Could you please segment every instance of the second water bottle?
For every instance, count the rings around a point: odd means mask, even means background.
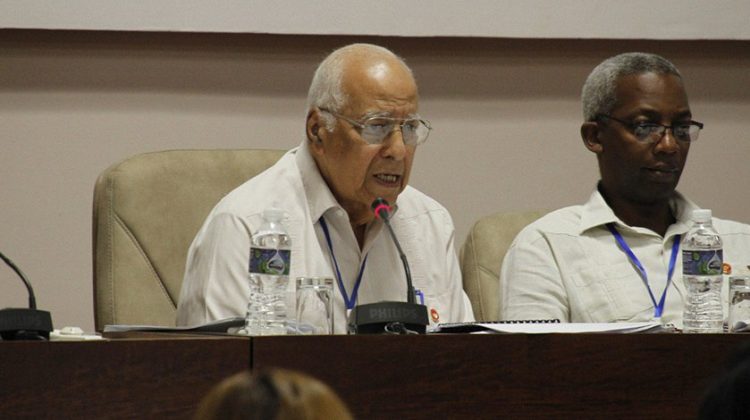
[[[712,210],[700,209],[692,211],[693,226],[683,239],[682,246],[683,278],[688,295],[683,314],[683,331],[687,333],[723,333],[723,312],[721,300],[721,293],[723,278],[723,249],[721,237],[712,225]]]

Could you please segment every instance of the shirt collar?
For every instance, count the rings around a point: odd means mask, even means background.
[[[667,232],[667,236],[674,234],[684,234],[693,226],[692,216],[693,210],[699,209],[700,207],[690,200],[688,199],[678,192],[675,192],[674,198],[670,201],[670,205],[676,220],[674,224],[670,226]]]
[[[296,162],[299,169],[310,213],[311,220],[315,221],[319,220],[326,211],[336,208],[340,208],[339,204],[323,178],[313,158],[309,149],[308,140],[303,140],[302,144],[298,148],[296,154]]]
[[[583,206],[580,225],[580,234],[582,234],[589,229],[608,224],[606,223],[618,222],[619,220],[608,205],[599,191],[596,188],[588,200]]]
[[[639,229],[636,227],[632,227],[626,224],[615,215],[613,211],[606,202],[598,189],[595,189],[588,200],[583,206],[579,233],[581,234],[590,229],[605,225],[608,223],[614,223],[621,227],[628,229]],[[692,223],[691,218],[693,210],[699,208],[696,204],[686,198],[677,191],[669,203],[676,220],[674,224],[670,226],[664,238],[667,238],[675,234],[680,234],[688,231]]]

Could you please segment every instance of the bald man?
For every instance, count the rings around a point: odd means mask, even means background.
[[[385,48],[367,44],[353,44],[334,51],[319,65],[309,89],[305,139],[299,147],[291,150],[275,165],[232,191],[211,212],[189,249],[185,276],[177,311],[177,325],[193,325],[232,316],[244,316],[249,296],[248,263],[251,236],[261,224],[263,211],[272,206],[281,208],[285,214],[284,223],[293,240],[290,280],[300,276],[334,278],[334,327],[336,333],[346,333],[346,313],[356,305],[384,301],[405,301],[406,283],[401,260],[381,221],[375,218],[370,208],[372,202],[380,196],[397,206],[391,223],[410,262],[413,283],[429,312],[431,323],[473,321],[472,309],[463,288],[454,246],[454,226],[448,211],[434,200],[407,185],[417,146],[425,142],[431,129],[429,123],[418,115],[418,89],[411,71],[404,61]],[[290,282],[288,292],[293,293],[294,283]]]

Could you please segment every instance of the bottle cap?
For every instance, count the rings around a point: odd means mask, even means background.
[[[707,222],[711,221],[712,215],[712,211],[709,209],[695,209],[697,210],[693,210],[692,217],[693,221],[698,222]]]

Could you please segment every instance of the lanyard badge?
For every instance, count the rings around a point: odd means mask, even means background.
[[[606,226],[615,238],[620,248],[626,255],[642,279],[648,291],[650,297],[654,306],[654,318],[661,318],[664,308],[667,291],[671,283],[674,271],[676,259],[679,249],[680,239],[681,235],[675,235],[673,242],[668,271],[668,276],[666,285],[658,303],[656,301],[648,281],[647,272],[637,257],[619,232],[615,227],[614,223],[608,223]]]
[[[367,254],[365,257],[361,265],[351,296],[349,296],[345,288],[337,261],[334,253],[329,231],[326,223],[323,217],[318,220],[323,230],[330,253],[334,264],[338,287],[343,297],[347,310],[353,309],[356,304],[358,291],[363,275],[367,261]]]

